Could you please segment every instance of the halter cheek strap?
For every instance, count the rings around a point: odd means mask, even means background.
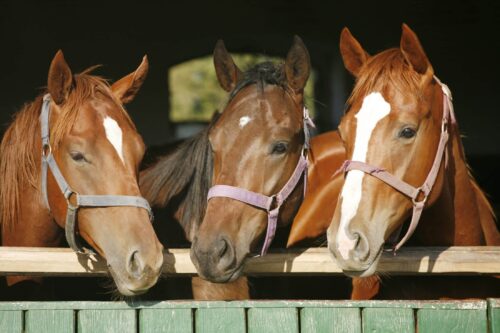
[[[309,143],[310,135],[308,126],[314,127],[314,124],[309,116],[308,110],[304,107],[303,115],[304,145],[298,162],[293,173],[287,182],[277,194],[270,196],[229,185],[215,185],[208,191],[207,201],[215,197],[224,197],[234,199],[239,201],[264,210],[267,212],[268,217],[266,234],[260,255],[262,256],[266,254],[275,236],[280,208],[296,187],[302,176],[304,179],[304,194],[306,189],[307,175],[307,152],[309,148]]]
[[[411,199],[413,207],[412,218],[408,230],[401,240],[394,246],[394,251],[396,251],[407,242],[414,232],[417,226],[429,195],[434,185],[442,163],[449,137],[449,122],[456,123],[453,109],[451,92],[448,87],[435,76],[435,79],[441,86],[443,93],[443,112],[440,139],[433,164],[423,184],[417,188],[403,181],[381,168],[359,161],[346,160],[337,172],[342,172],[346,173],[353,170],[358,170],[377,178],[395,189]]]
[[[66,181],[59,168],[54,158],[51,150],[49,125],[50,113],[50,95],[48,94],[43,97],[43,103],[40,118],[42,142],[42,153],[41,176],[42,194],[46,207],[50,209],[47,191],[47,176],[49,168],[67,202],[67,209],[65,229],[65,233],[66,239],[69,245],[75,252],[82,253],[93,253],[93,251],[82,246],[76,230],[77,212],[80,207],[138,207],[147,210],[151,221],[153,217],[150,206],[146,199],[138,196],[116,195],[81,195],[72,189]]]

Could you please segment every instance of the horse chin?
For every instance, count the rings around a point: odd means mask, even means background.
[[[381,257],[383,251],[383,247],[381,246],[378,251],[377,253],[369,263],[364,265],[363,269],[357,270],[344,270],[343,268],[343,273],[348,276],[353,277],[363,278],[371,276],[375,274],[377,270],[379,261]]]
[[[213,274],[208,275],[201,272],[199,272],[199,276],[204,279],[214,283],[227,283],[232,282],[241,277],[244,266],[243,261],[241,264],[234,269],[225,272],[224,274],[220,275],[211,275]]]
[[[121,275],[116,272],[111,265],[108,265],[108,269],[114,281],[117,288],[121,295],[126,296],[137,296],[145,293],[158,281],[158,277],[152,279],[148,279],[148,281],[140,281],[138,285],[135,283],[129,281],[125,281],[121,276]]]

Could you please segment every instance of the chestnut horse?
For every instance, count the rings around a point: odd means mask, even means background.
[[[143,293],[155,284],[160,274],[163,261],[162,246],[157,239],[150,221],[149,205],[140,195],[138,183],[138,168],[144,152],[144,144],[133,123],[122,105],[134,99],[147,74],[148,64],[146,56],[137,70],[110,86],[105,80],[89,74],[90,70],[77,75],[73,75],[60,50],[53,59],[49,70],[47,91],[17,113],[14,120],[5,133],[0,148],[0,205],[2,229],[2,245],[10,246],[54,247],[62,244],[65,227],[68,243],[77,251],[83,251],[79,236],[107,260],[109,270],[120,293],[124,295],[135,295]],[[10,276],[6,278],[9,286],[25,280],[40,282],[38,278],[26,276]]]
[[[330,131],[316,136],[311,139],[308,161],[309,161],[308,172],[307,190],[303,201],[293,221],[289,234],[287,245],[289,247],[299,244],[311,244],[311,240],[315,242],[317,238],[325,234],[335,210],[335,206],[331,202],[336,202],[343,184],[343,177],[340,173],[334,174],[341,167],[346,157],[344,146],[338,131]]]
[[[349,107],[338,129],[345,145],[348,163],[344,165],[345,179],[327,235],[329,248],[340,266],[347,275],[358,277],[373,276],[377,271],[377,264],[385,244],[398,235],[408,219],[413,216],[406,235],[396,246],[401,246],[414,231],[408,244],[423,246],[445,246],[500,245],[500,238],[491,206],[470,173],[466,161],[458,126],[455,120],[448,89],[435,78],[433,69],[415,33],[403,23],[400,48],[389,49],[371,57],[353,37],[347,28],[342,31],[340,45],[341,53],[346,67],[356,78],[356,84],[348,102]],[[370,283],[354,283],[353,297],[370,298],[378,289],[378,280],[373,278]],[[455,292],[442,290],[435,293],[441,297],[480,297],[470,285]],[[493,289],[486,289],[486,295],[492,296]],[[423,206],[423,212],[417,229],[418,218]],[[363,292],[363,288],[368,288],[371,296]]]
[[[239,294],[237,298],[249,298],[245,280],[240,278],[245,260],[259,244],[268,226],[263,253],[271,241],[275,225],[268,221],[270,210],[280,225],[289,224],[299,205],[303,189],[301,180],[305,170],[304,141],[306,135],[304,118],[303,91],[310,72],[310,64],[308,52],[301,40],[296,37],[284,64],[279,66],[264,62],[242,74],[220,40],[217,44],[214,53],[214,61],[217,77],[222,88],[230,93],[229,101],[221,114],[215,117],[207,129],[194,138],[187,141],[173,154],[161,160],[141,175],[141,191],[152,204],[164,206],[180,197],[183,203],[176,213],[188,239],[192,240],[191,257],[201,277],[210,281],[227,284],[217,287],[222,290],[244,288],[246,295]],[[193,283],[193,287],[198,287],[207,282],[197,279]],[[288,193],[274,202],[271,195]],[[267,207],[258,205],[264,201],[272,203]],[[226,298],[236,298],[227,293]],[[183,159],[182,165],[175,161]]]

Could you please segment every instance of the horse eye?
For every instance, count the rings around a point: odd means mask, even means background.
[[[87,162],[87,161],[83,153],[76,151],[71,151],[70,154],[71,158],[75,161],[80,162]]]
[[[287,143],[282,142],[278,142],[278,143],[273,144],[271,152],[271,154],[277,154],[275,155],[284,154],[287,150],[288,146]]]
[[[399,137],[407,139],[413,138],[416,134],[416,132],[414,129],[409,127],[404,127],[399,134]]]

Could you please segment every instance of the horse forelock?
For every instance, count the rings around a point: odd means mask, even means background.
[[[41,112],[43,96],[48,91],[45,91],[32,102],[26,104],[14,116],[13,120],[6,131],[0,145],[0,222],[4,227],[13,225],[19,218],[21,198],[24,190],[29,187],[40,190],[40,155],[41,147],[37,146],[40,141],[40,127],[39,116]],[[95,66],[73,76],[73,87],[67,99],[60,107],[60,115],[52,126],[51,131],[51,144],[53,149],[57,149],[67,133],[73,128],[82,105],[90,99],[96,98],[98,93],[110,98],[117,104],[127,122],[135,129],[134,125],[128,114],[121,106],[121,102],[114,96],[108,83],[105,79],[88,74],[95,68]]]
[[[412,92],[421,93],[420,88],[421,76],[410,67],[403,54],[399,48],[391,48],[375,55],[368,60],[361,69],[357,77],[355,85],[351,94],[347,102],[348,105],[352,105],[355,101],[359,101],[363,100],[365,96],[375,91],[382,92],[387,86],[391,86],[402,92]]]
[[[236,86],[229,94],[229,101],[231,101],[241,90],[250,85],[255,84],[260,92],[263,92],[266,85],[275,85],[280,87],[285,90],[289,90],[284,71],[283,64],[275,64],[271,62],[263,62],[252,67],[243,73],[243,78],[237,82]]]

